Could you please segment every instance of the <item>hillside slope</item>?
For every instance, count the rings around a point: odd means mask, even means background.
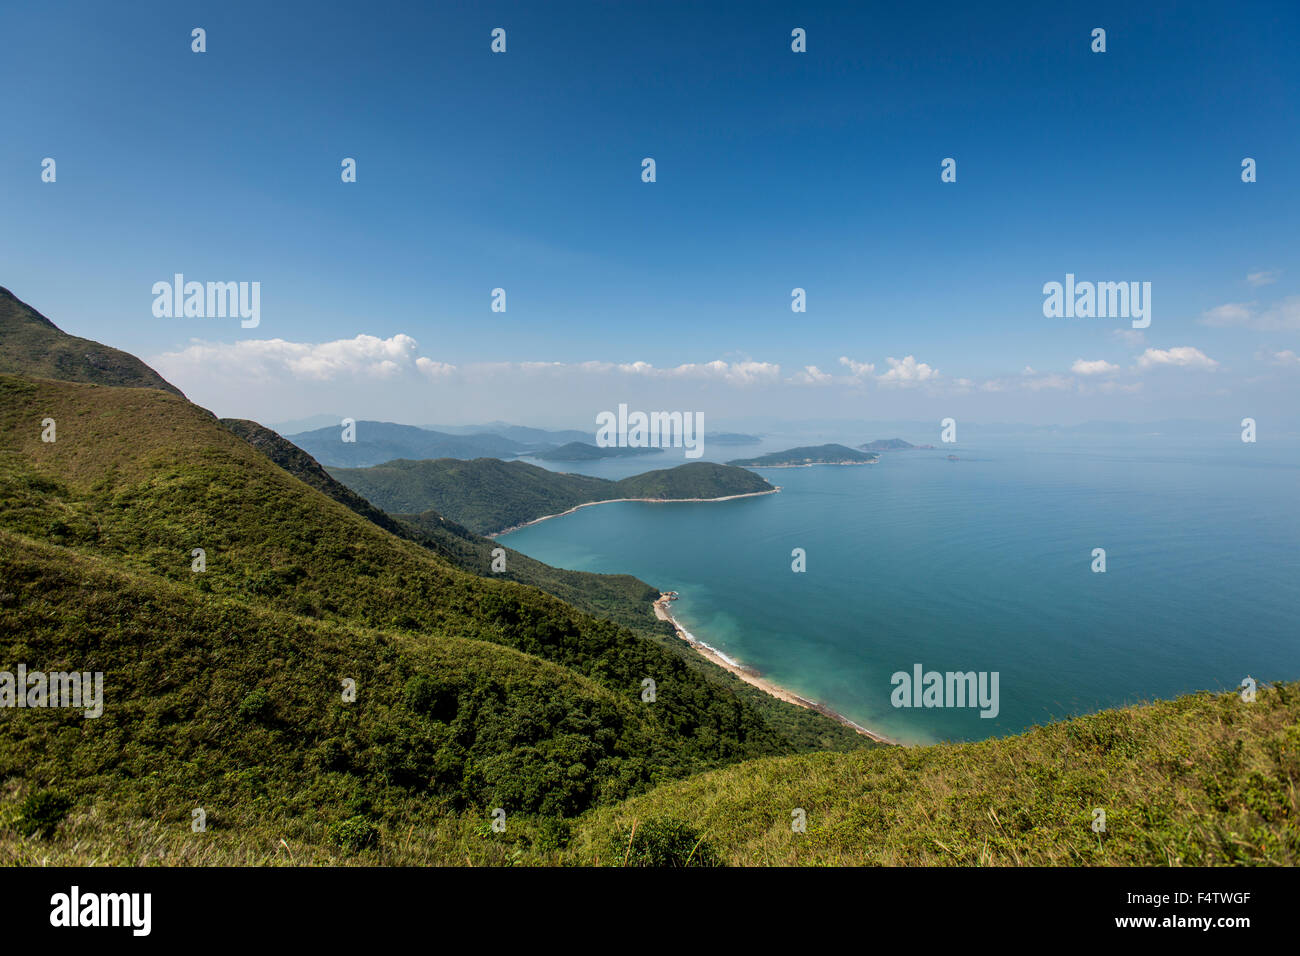
[[[103,715],[94,719],[63,709],[4,711],[0,743],[0,779],[18,778],[111,806],[119,814],[188,822],[191,806],[207,807],[212,827],[259,827],[268,813],[294,833],[362,814],[417,822],[461,808],[502,806],[519,813],[568,816],[597,802],[622,796],[656,776],[652,755],[660,745],[647,708],[555,664],[494,644],[451,636],[375,630],[268,610],[138,572],[124,572],[91,555],[0,531],[0,631],[4,657],[40,671],[78,670],[103,672]],[[356,681],[356,701],[343,701],[343,679]]]
[[[50,320],[16,297],[8,289],[0,288],[0,372],[102,385],[159,389],[177,395],[182,393],[136,357],[93,341],[69,335],[60,330]]]
[[[1300,863],[1300,683],[1260,687],[1256,701],[1246,704],[1238,694],[1199,694],[1057,722],[1013,737],[953,745],[880,748],[848,754],[819,754],[752,761],[670,784],[587,816],[574,843],[575,860],[618,864],[624,857],[633,826],[663,831],[669,823],[698,838],[725,863],[740,865],[1295,865]],[[799,808],[806,813],[806,833],[792,830],[792,813]],[[1092,830],[1097,808],[1105,811],[1104,833]]]
[[[317,620],[412,633],[440,633],[504,644],[570,668],[625,698],[638,701],[643,679],[655,680],[659,697],[649,719],[660,728],[662,747],[652,758],[678,770],[790,748],[743,700],[701,677],[676,655],[609,622],[594,619],[533,588],[461,572],[420,545],[393,536],[284,472],[197,407],[163,392],[0,378],[0,527],[112,559],[124,569],[154,575],[194,589]],[[41,443],[39,421],[48,414],[60,422],[57,443]],[[191,571],[191,551],[203,547],[208,569],[199,575]]]
[[[669,623],[658,620],[649,608],[661,592],[633,576],[622,574],[599,574],[554,568],[506,547],[506,571],[491,572],[497,542],[480,536],[432,511],[400,520],[389,516],[331,477],[313,458],[273,431],[250,421],[222,419],[221,424],[240,436],[286,471],[386,530],[428,548],[462,570],[536,587],[595,617],[608,619],[665,648],[714,684],[719,684],[754,708],[771,727],[799,751],[821,749],[847,750],[872,745],[868,739],[818,712],[788,704],[757,689],[685,647]]]

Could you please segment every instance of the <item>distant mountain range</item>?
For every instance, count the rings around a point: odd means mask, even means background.
[[[540,447],[549,445],[556,446],[572,442],[589,442],[594,438],[595,430],[583,431],[571,429],[561,430],[552,430],[516,425],[498,421],[483,425],[455,426],[426,425],[421,426],[431,431],[455,435],[496,435],[516,441],[526,446]]]
[[[825,445],[799,447],[754,458],[733,460],[727,464],[743,467],[799,467],[822,464],[837,465],[849,465],[872,464],[879,460],[877,455],[861,452],[840,444],[823,444]]]
[[[626,498],[662,500],[717,499],[735,495],[765,493],[775,490],[765,479],[743,469],[707,462],[692,462],[615,481],[591,476],[559,473],[523,462],[483,458],[470,461],[447,459],[416,461],[399,460],[363,469],[330,469],[330,475],[382,510],[421,526],[427,521],[422,514],[431,510],[481,534],[491,534],[589,503]]]
[[[649,447],[601,447],[583,442],[571,442],[562,446],[532,453],[531,457],[549,461],[586,461],[613,458],[634,457],[662,453],[665,449]]]
[[[355,423],[354,441],[344,443],[341,423],[286,436],[326,467],[366,467],[400,459],[415,460],[450,458],[469,460],[482,457],[508,459],[527,456],[549,461],[587,461],[663,453],[662,448],[600,447],[582,439],[595,437],[575,430],[554,431],[495,423],[482,427],[491,431],[475,431],[469,426],[453,426],[447,430],[377,421],[362,420]]]
[[[343,442],[343,427],[335,425],[286,437],[323,465],[341,467],[363,467],[399,459],[454,458],[470,459],[484,456],[512,458],[533,448],[531,444],[494,434],[475,434],[461,435],[432,431],[420,427],[384,422],[362,420],[355,423],[355,442]]]

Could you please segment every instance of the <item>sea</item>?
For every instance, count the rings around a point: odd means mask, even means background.
[[[1300,678],[1300,503],[1300,438],[1244,443],[1235,427],[1204,430],[1093,435],[1035,430],[967,434],[959,444],[941,444],[938,436],[897,436],[938,448],[881,452],[878,465],[755,469],[782,491],[773,495],[707,503],[608,503],[529,526],[502,537],[506,545],[556,567],[634,575],[659,588],[680,593],[672,613],[695,637],[774,682],[903,744],[966,741],[1009,735],[1055,719],[1151,700]],[[833,440],[852,446],[894,434],[844,434],[770,433],[751,445],[706,446],[705,460],[723,461]],[[684,462],[680,448],[655,455],[582,463],[524,460],[557,470],[617,478]],[[989,703],[959,699],[947,673],[983,675]],[[910,686],[918,671],[938,673],[944,686],[926,698]]]

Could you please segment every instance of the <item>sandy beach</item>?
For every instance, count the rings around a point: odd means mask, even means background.
[[[581,509],[602,504],[620,502],[641,502],[666,504],[688,502],[719,502],[774,494],[782,490],[777,486],[770,490],[711,498],[674,498],[670,499],[654,498],[625,498],[611,499],[582,503],[563,512],[543,516],[485,536],[495,538],[538,523],[571,514]]]
[[[882,744],[898,744],[894,740],[863,727],[824,705],[796,694],[762,677],[758,672],[732,659],[697,639],[676,621],[669,609],[669,602],[675,598],[675,592],[663,592],[653,604],[656,617],[671,623],[680,638],[691,646],[697,653],[755,687],[774,697],[795,705],[819,712]]]

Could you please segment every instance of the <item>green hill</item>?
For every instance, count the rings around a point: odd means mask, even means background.
[[[621,862],[634,826],[660,834],[673,827],[704,843],[722,862],[737,865],[1089,865],[1130,866],[1257,864],[1293,866],[1300,862],[1300,683],[1261,687],[1253,704],[1235,694],[1199,694],[1052,723],[1013,737],[979,742],[756,760],[677,782],[588,815],[574,843],[574,858],[586,862]],[[792,811],[805,810],[806,833],[792,831]],[[1095,809],[1105,810],[1105,833],[1092,831]]]
[[[58,329],[49,319],[18,299],[8,289],[0,288],[0,372],[102,385],[159,389],[178,395],[182,393],[134,356],[89,340],[69,335]]]
[[[176,396],[145,389],[114,389],[0,377],[0,488],[5,496],[0,526],[30,537],[94,553],[117,562],[123,569],[160,577],[216,596],[255,602],[263,608],[320,620],[408,632],[453,634],[507,645],[567,666],[620,694],[637,698],[643,677],[653,677],[663,688],[655,715],[675,736],[668,749],[686,763],[724,759],[787,746],[754,712],[698,676],[676,656],[608,622],[596,620],[535,589],[465,573],[414,542],[399,539],[281,470],[203,411]],[[39,421],[47,415],[59,420],[58,442],[41,443]],[[191,573],[191,549],[206,549],[207,572]]]
[[[241,437],[286,471],[391,533],[422,545],[464,571],[534,586],[593,616],[608,619],[660,645],[712,683],[719,684],[752,708],[797,750],[848,750],[871,745],[864,737],[815,711],[790,705],[757,689],[685,647],[669,623],[656,619],[650,603],[659,596],[659,590],[629,575],[588,573],[554,568],[507,548],[505,572],[491,572],[493,551],[501,547],[496,541],[477,535],[431,510],[400,520],[381,511],[336,480],[310,456],[270,429],[246,420],[222,419],[220,423]]]
[[[126,712],[92,721],[60,711],[2,712],[9,726],[0,755],[0,777],[14,793],[54,788],[116,820],[179,812],[170,799],[193,788],[195,757],[168,740],[204,741],[229,753],[258,754],[247,790],[218,790],[214,799],[228,822],[290,812],[287,795],[309,789],[300,740],[371,754],[384,741],[416,762],[406,772],[369,761],[342,765],[332,786],[353,796],[303,823],[311,834],[340,822],[329,818],[355,806],[374,828],[416,822],[405,801],[438,797],[437,806],[480,814],[493,804],[548,817],[572,813],[655,782],[752,756],[795,751],[796,747],[758,707],[677,650],[575,609],[535,588],[462,571],[415,540],[401,539],[293,476],[201,409],[168,392],[0,377],[0,530],[5,534],[0,579],[7,619],[0,629],[0,656],[39,669],[102,670]],[[396,744],[386,723],[348,737],[345,724],[314,724],[297,705],[281,711],[275,701],[311,699],[326,707],[349,670],[392,713],[413,693],[408,684],[442,644],[451,644],[430,685],[476,688],[446,698],[473,702],[480,693],[509,713],[491,733],[476,709],[447,703],[436,726],[408,725]],[[212,709],[194,709],[216,686],[243,689],[235,708],[273,714],[282,733],[273,739]],[[535,676],[517,679],[533,689],[558,673],[585,698],[504,689],[521,667]],[[386,645],[407,647],[413,656],[379,676],[361,667]],[[170,666],[151,644],[202,661],[204,666]],[[322,648],[340,642],[351,668],[321,659]],[[299,686],[306,672],[330,675],[325,692]],[[39,440],[44,417],[58,421],[57,442]],[[192,549],[206,550],[207,571],[191,571]],[[645,678],[657,684],[654,703],[640,700]],[[58,738],[57,763],[35,759]],[[495,649],[501,662],[479,666]],[[514,766],[496,777],[486,767]]]
[[[364,469],[329,469],[331,475],[376,506],[391,514],[411,516],[432,510],[481,534],[491,534],[549,515],[561,513],[581,504],[625,498],[678,499],[701,498],[707,499],[775,490],[767,481],[745,470],[706,462],[694,462],[614,481],[590,476],[554,472],[523,462],[485,458],[469,461],[446,459],[419,461],[400,460]]]
[[[804,446],[748,459],[733,460],[727,464],[734,466],[753,467],[798,467],[819,464],[843,465],[848,464],[869,464],[878,461],[878,455],[858,451],[839,444],[826,444],[817,446]]]

